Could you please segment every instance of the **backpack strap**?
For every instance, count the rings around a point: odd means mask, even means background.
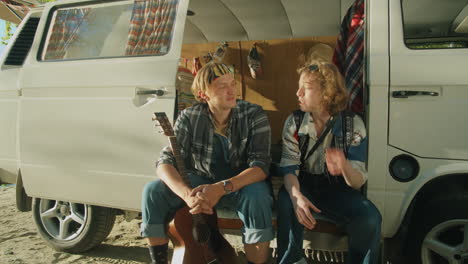
[[[334,142],[334,146],[332,147],[336,147],[342,149],[345,155],[345,157],[348,157],[348,151],[352,141],[354,130],[354,119],[355,113],[354,113],[350,111],[342,111],[341,114],[341,122],[342,136],[340,137],[335,136],[335,137],[333,141]]]
[[[294,120],[296,125],[295,136],[297,136],[299,144],[299,148],[301,155],[301,170],[304,163],[304,159],[307,152],[309,137],[305,135],[299,136],[298,132],[301,126],[302,121],[304,117],[305,113],[299,109],[300,110],[295,110],[293,113]]]
[[[295,135],[297,135],[299,143],[299,147],[301,154],[300,162],[301,160],[300,170],[304,170],[305,162],[314,152],[321,144],[324,140],[329,131],[332,129],[337,119],[337,115],[330,118],[326,124],[325,130],[323,131],[321,136],[319,137],[314,145],[310,151],[308,151],[309,136],[307,135],[299,136],[298,132],[305,113],[299,110],[295,110],[293,114],[296,125],[296,130]]]

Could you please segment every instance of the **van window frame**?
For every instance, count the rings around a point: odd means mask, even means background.
[[[175,13],[176,14],[173,22],[173,26],[171,30],[171,37],[170,42],[168,46],[167,52],[164,54],[132,55],[99,57],[85,58],[61,59],[50,59],[46,60],[42,59],[42,53],[44,52],[45,46],[51,25],[52,24],[53,14],[59,9],[78,7],[90,5],[102,5],[108,3],[128,2],[133,3],[137,0],[90,0],[92,1],[80,2],[79,3],[61,4],[59,3],[51,8],[48,13],[44,29],[42,33],[41,39],[36,57],[37,62],[41,63],[56,62],[84,61],[96,60],[111,59],[133,58],[138,57],[138,58],[147,57],[162,57],[167,55],[170,53],[174,39],[173,37],[175,32],[175,25],[178,18],[177,17],[179,6],[181,0],[176,0],[178,1]]]
[[[404,5],[404,1],[412,1],[410,0],[400,0],[400,4],[401,8],[400,9],[402,21],[403,40],[405,47],[411,50],[447,50],[464,49],[468,49],[468,34],[465,38],[467,39],[464,41],[467,47],[449,47],[441,48],[443,47],[423,48],[419,48],[411,47],[406,40],[410,40],[411,44],[417,44],[426,45],[424,44],[432,45],[436,45],[442,43],[446,43],[450,42],[457,43],[461,42],[463,37],[459,36],[447,38],[444,38],[443,36],[423,38],[406,38],[405,33],[405,27],[406,23],[405,22]],[[434,39],[439,39],[439,41],[429,42]]]

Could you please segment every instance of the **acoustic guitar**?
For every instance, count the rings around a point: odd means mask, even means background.
[[[174,219],[169,225],[169,236],[174,246],[173,258],[171,263],[176,264],[238,264],[237,257],[233,248],[219,232],[216,211],[212,215],[202,214],[197,214],[193,215],[189,213],[189,208],[186,206],[176,212]],[[177,164],[178,171],[185,183],[190,187],[190,182],[186,172],[185,166],[172,126],[164,112],[155,112],[153,120],[157,120],[165,135],[169,137],[170,146]]]

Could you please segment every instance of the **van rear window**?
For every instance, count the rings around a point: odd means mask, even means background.
[[[135,0],[76,6],[59,7],[50,13],[48,27],[39,60],[68,60],[134,56],[162,56],[169,52],[177,8],[178,0],[163,0],[159,1],[141,0]]]
[[[404,32],[405,42],[408,48],[415,49],[442,49],[467,48],[468,44],[468,0],[452,0],[448,1],[432,0],[402,0],[402,5]]]

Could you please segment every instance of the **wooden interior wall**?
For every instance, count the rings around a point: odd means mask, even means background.
[[[324,43],[334,47],[337,36],[331,36],[329,37],[316,37],[297,39],[291,39],[259,41],[228,42],[229,46],[225,56],[223,62],[227,64],[233,64],[236,69],[235,79],[237,80],[239,98],[262,106],[267,112],[270,120],[272,131],[272,143],[279,143],[281,139],[281,134],[284,122],[288,115],[294,110],[298,108],[296,93],[299,77],[296,72],[299,65],[298,57],[302,54],[306,54],[315,44]],[[185,44],[182,49],[182,58],[190,59],[187,63],[188,68],[192,69],[192,64],[191,60],[195,57],[200,57],[204,56],[209,52],[213,53],[219,43],[206,43],[202,44]],[[254,80],[251,76],[247,63],[247,56],[254,43],[257,43],[257,48],[260,55],[263,71],[263,75]]]

